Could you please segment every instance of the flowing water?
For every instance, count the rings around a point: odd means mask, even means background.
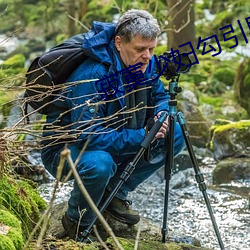
[[[250,250],[250,202],[249,198],[250,188],[250,180],[232,182],[228,184],[213,186],[212,181],[211,174],[215,164],[211,158],[206,158],[202,163],[201,170],[204,176],[207,188],[207,192],[220,233],[226,250]],[[194,237],[200,240],[202,246],[216,250],[220,249],[213,227],[202,193],[197,186],[194,175],[194,170],[191,168],[177,172],[173,175],[170,181],[170,187],[168,207],[168,219],[167,224],[170,232],[179,237]],[[161,228],[164,209],[165,181],[158,172],[137,188],[136,192],[131,193],[129,198],[133,201],[133,208],[138,210],[141,216],[147,218]],[[67,200],[69,197],[72,186],[72,181],[61,187],[57,194],[56,203]],[[53,182],[40,185],[40,191],[45,200],[49,200],[51,196],[51,191],[53,188]]]

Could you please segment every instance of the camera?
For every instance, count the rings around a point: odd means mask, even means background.
[[[190,58],[188,53],[184,53],[172,52],[167,51],[158,57],[158,63],[159,61],[158,69],[157,69],[159,74],[163,75],[168,80],[169,80],[178,76],[182,73],[188,73],[191,67],[192,60]]]

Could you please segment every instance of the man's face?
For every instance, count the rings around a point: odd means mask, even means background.
[[[130,65],[134,65],[141,62],[142,63],[141,70],[144,74],[148,65],[149,61],[153,55],[154,50],[157,44],[157,39],[152,40],[148,40],[144,39],[139,35],[137,35],[128,43],[124,43],[121,38],[122,37],[116,36],[115,39],[115,45],[117,49],[120,53],[121,58],[126,66],[128,67]]]

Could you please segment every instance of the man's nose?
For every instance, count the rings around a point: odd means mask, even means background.
[[[150,59],[151,58],[151,54],[149,50],[150,49],[146,50],[145,50],[142,56],[144,59]]]

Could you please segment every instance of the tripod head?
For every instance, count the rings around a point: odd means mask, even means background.
[[[158,58],[159,64],[158,73],[162,75],[167,79],[165,80],[170,80],[169,84],[169,88],[170,100],[176,99],[175,98],[175,96],[182,91],[182,88],[178,86],[178,82],[179,80],[180,74],[184,74],[189,72],[191,68],[192,64],[192,62],[191,58],[188,53],[179,53],[179,51],[173,51],[171,48],[171,51],[164,52],[163,54],[159,56],[159,60]]]
[[[168,91],[170,95],[170,100],[176,99],[175,98],[178,93],[181,93],[182,89],[179,85],[178,87],[179,74],[176,78],[172,78],[170,82],[169,83],[169,87]]]

